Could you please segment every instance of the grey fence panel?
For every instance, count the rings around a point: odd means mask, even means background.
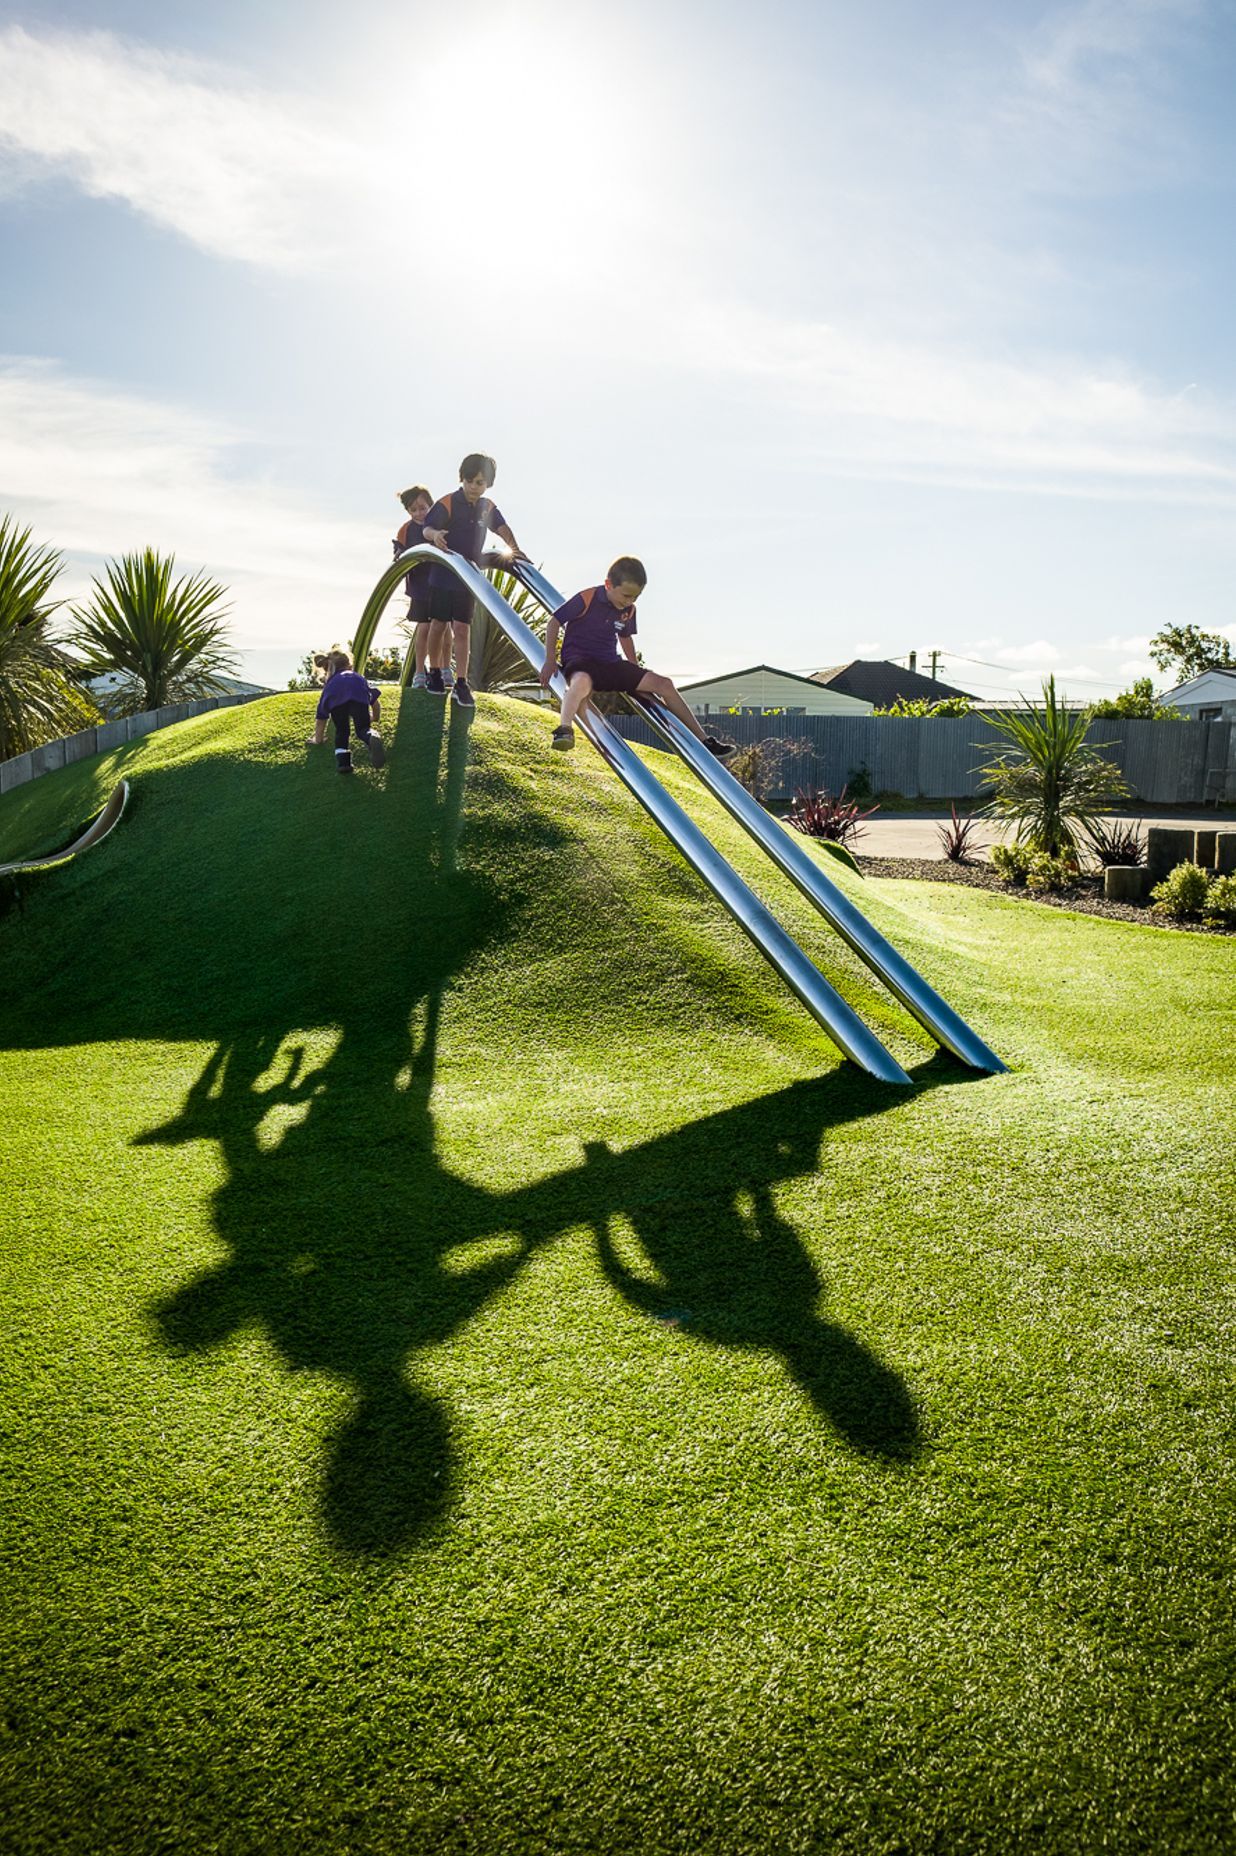
[[[21,785],[27,783],[34,778],[33,755],[29,752],[0,762],[0,795]]]
[[[704,725],[733,739],[742,748],[773,737],[802,741],[808,750],[800,759],[784,755],[767,797],[785,801],[795,786],[810,783],[836,792],[865,768],[872,790],[943,800],[977,797],[982,785],[978,769],[1008,745],[988,717],[974,714],[957,718],[708,715]],[[1133,798],[1146,804],[1197,804],[1236,797],[1236,768],[1231,765],[1236,748],[1236,729],[1226,722],[1166,722],[1140,718],[1101,720],[1091,724],[1086,740],[1121,770]],[[658,745],[644,720],[623,714],[612,719],[627,739],[651,746]]]
[[[0,794],[67,765],[116,748],[165,726],[217,708],[252,702],[277,693],[264,691],[199,699],[117,719],[43,745],[26,753],[0,762]]]
[[[90,727],[64,739],[65,763],[70,764],[90,757],[98,751],[96,727]]]

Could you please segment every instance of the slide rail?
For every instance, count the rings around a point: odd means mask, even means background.
[[[907,1086],[910,1077],[665,789],[621,735],[598,712],[579,719],[582,732],[846,1057],[877,1080]],[[544,644],[471,562],[428,545],[420,545],[402,553],[379,578],[366,604],[354,639],[353,655],[357,669],[362,671],[378,625],[391,596],[411,566],[426,559],[447,567],[480,603],[538,675],[544,663]],[[566,681],[559,672],[551,684],[559,698],[566,696]]]

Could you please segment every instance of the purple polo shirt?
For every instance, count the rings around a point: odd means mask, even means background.
[[[635,606],[619,608],[611,600],[607,589],[603,585],[591,589],[591,599],[583,592],[578,593],[557,610],[556,617],[563,630],[561,657],[564,666],[590,659],[607,661],[619,655],[617,639],[635,634],[637,630]]]
[[[334,708],[346,703],[356,701],[370,706],[379,699],[379,691],[354,670],[336,672],[324,685],[316,713],[317,719],[326,719]]]
[[[399,529],[393,541],[394,554],[396,558],[404,551],[423,542],[423,524],[409,518]],[[434,563],[426,561],[415,565],[405,577],[405,591],[410,598],[426,594]]]
[[[491,499],[482,495],[475,505],[470,505],[462,488],[436,502],[426,519],[424,527],[446,531],[449,549],[476,564],[484,550],[487,531],[505,526],[505,519]],[[454,587],[460,584],[449,568],[435,564],[431,566],[430,587]]]

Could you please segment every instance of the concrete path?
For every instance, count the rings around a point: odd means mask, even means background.
[[[950,822],[949,807],[908,813],[887,813],[882,810],[864,822],[863,834],[854,847],[860,855],[927,860],[944,858],[939,836],[939,827]],[[1180,829],[1236,829],[1236,808],[1224,807],[1175,812],[1148,810],[1112,815],[1124,822],[1136,822],[1144,832],[1151,825],[1163,825]],[[1000,826],[985,818],[978,819],[971,843],[984,852],[1005,835]]]

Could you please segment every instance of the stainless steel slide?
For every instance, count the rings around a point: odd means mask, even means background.
[[[967,1066],[993,1074],[1006,1068],[996,1055],[866,919],[842,890],[832,882],[785,827],[781,826],[667,708],[653,698],[635,697],[630,701],[755,840],[925,1029]],[[531,564],[516,563],[513,570],[550,614],[564,603],[562,595]]]
[[[659,782],[637,754],[600,714],[593,713],[579,723],[589,740],[847,1058],[879,1080],[904,1085],[911,1079]],[[500,596],[484,574],[457,555],[446,555],[431,546],[418,546],[403,553],[380,577],[362,614],[353,645],[354,663],[362,670],[387,601],[412,564],[427,558],[448,566],[471,591],[537,673],[545,662],[542,642]],[[552,684],[559,697],[565,696],[566,682],[559,673]]]

